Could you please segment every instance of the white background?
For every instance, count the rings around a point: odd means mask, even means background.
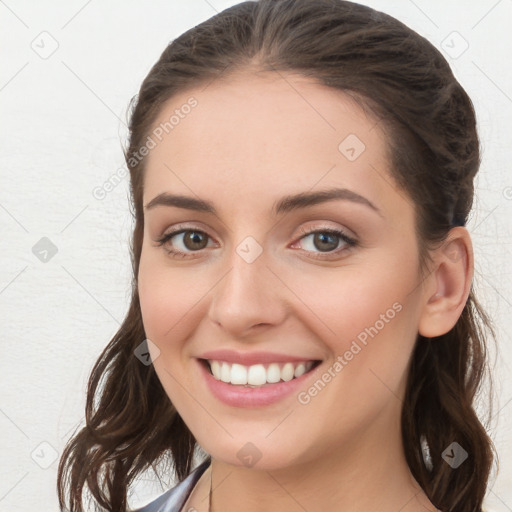
[[[127,310],[130,293],[130,266],[128,243],[132,224],[128,204],[128,181],[127,177],[100,201],[91,193],[116,174],[126,176],[121,148],[126,136],[126,113],[128,102],[167,44],[181,33],[236,2],[225,0],[152,0],[147,2],[82,0],[41,2],[7,0],[0,2],[0,51],[2,60],[0,79],[1,138],[0,159],[0,305],[2,329],[0,367],[0,511],[58,510],[55,487],[58,456],[84,414],[86,381],[94,362],[118,328]],[[510,329],[511,291],[512,141],[512,70],[510,64],[512,0],[369,0],[361,2],[393,15],[440,47],[453,47],[446,55],[459,79],[476,105],[484,159],[477,183],[477,198],[469,227],[475,248],[477,291],[497,325],[499,350],[494,375],[497,399],[491,432],[501,458],[500,473],[490,483],[487,504],[493,512],[512,511],[512,445],[510,438],[512,419],[512,387],[508,378],[512,357]],[[149,476],[138,483],[131,505],[143,504],[164,489]],[[56,246],[57,253],[44,263],[31,250],[45,236]]]

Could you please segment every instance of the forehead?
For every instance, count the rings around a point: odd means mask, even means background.
[[[160,192],[174,190],[203,196],[216,194],[224,201],[236,189],[238,198],[277,196],[279,191],[290,193],[316,188],[344,186],[374,197],[387,193],[385,189],[394,189],[387,174],[388,162],[386,137],[376,120],[370,116],[347,94],[321,84],[310,78],[295,74],[275,73],[241,73],[177,94],[164,104],[150,134],[157,144],[147,156],[144,195],[145,203]]]

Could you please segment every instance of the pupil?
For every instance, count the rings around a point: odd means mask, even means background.
[[[314,239],[315,247],[320,250],[328,251],[337,248],[338,242],[336,238],[337,235],[333,234],[328,234],[325,233],[321,234],[316,234]],[[320,242],[320,246],[317,245],[318,240]],[[325,245],[321,246],[326,242],[327,246]],[[330,243],[329,241],[330,238]]]
[[[187,237],[186,235],[184,239],[185,241],[185,246],[186,244],[189,249],[193,249],[204,248],[202,247],[197,247],[197,244],[201,245],[201,241],[202,242],[204,247],[204,238],[202,234],[195,232],[188,232]],[[188,242],[189,242],[192,247],[188,247],[187,241]],[[200,239],[203,238],[203,240]]]

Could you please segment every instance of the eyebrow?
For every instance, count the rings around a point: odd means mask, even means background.
[[[368,207],[383,217],[381,211],[370,201],[366,198],[348,189],[342,188],[334,188],[315,192],[305,192],[293,195],[289,195],[282,198],[272,206],[272,215],[276,215],[334,200],[345,200],[364,205]],[[170,194],[165,192],[160,194],[146,204],[145,209],[149,210],[159,206],[172,206],[185,209],[209,213],[217,215],[217,211],[211,202],[200,199],[187,196]]]

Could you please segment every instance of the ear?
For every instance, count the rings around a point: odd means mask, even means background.
[[[470,234],[466,228],[458,226],[451,230],[446,240],[432,255],[434,265],[429,275],[425,281],[422,310],[420,317],[418,330],[421,335],[429,338],[443,335],[453,328],[461,314],[470,292],[474,269],[473,249]]]

